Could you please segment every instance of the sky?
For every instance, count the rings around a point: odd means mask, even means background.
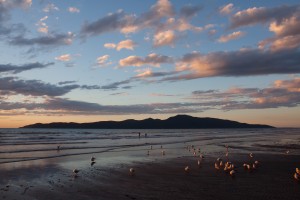
[[[162,0],[152,1],[128,0],[124,1],[114,0],[0,0],[0,128],[14,128],[34,123],[67,122],[88,122],[114,120],[155,118],[164,119],[179,114],[187,114],[198,117],[210,117],[233,120],[242,122],[272,125],[278,127],[300,127],[300,3],[295,0],[277,1],[234,1]]]

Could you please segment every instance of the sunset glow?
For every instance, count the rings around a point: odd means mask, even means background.
[[[0,128],[13,128],[35,123],[66,122],[95,122],[93,121],[156,118],[164,119],[177,114],[187,114],[199,117],[211,117],[258,124],[266,124],[279,127],[300,127],[300,4],[297,0],[279,1],[173,1],[169,0],[145,1],[132,0],[120,1],[76,0],[72,1],[52,0],[47,1],[31,0],[0,0],[0,50]]]

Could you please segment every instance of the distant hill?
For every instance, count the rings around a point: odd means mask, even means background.
[[[178,116],[171,117],[165,120],[155,119],[150,118],[142,120],[136,120],[130,119],[122,121],[105,121],[86,123],[76,123],[72,122],[68,123],[58,122],[53,123],[45,124],[38,123],[21,127],[22,128],[46,128],[69,129],[203,129],[226,128],[275,128],[268,125],[252,124],[242,123],[234,121],[212,118],[202,118],[194,117],[187,115],[176,115]]]

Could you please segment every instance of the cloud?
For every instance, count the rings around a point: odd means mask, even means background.
[[[1,0],[0,2],[0,6],[6,8],[6,9],[21,8],[25,9],[31,7],[32,3],[32,0]]]
[[[5,0],[7,1],[0,0],[0,36],[4,36],[7,37],[11,34],[16,32],[18,34],[22,34],[24,31],[25,27],[21,24],[20,23],[18,24],[6,25],[6,22],[11,18],[10,14],[11,10],[15,9],[16,8],[26,9],[30,7],[32,3],[32,1],[30,0]]]
[[[59,8],[52,3],[51,4],[47,4],[43,10],[43,11],[48,13],[49,12],[55,11],[59,11]]]
[[[161,97],[170,97],[181,96],[179,95],[168,94],[156,93],[152,93],[148,96]]]
[[[126,40],[119,42],[116,47],[116,48],[119,52],[121,49],[125,49],[134,50],[134,48],[136,45],[136,43],[131,40]]]
[[[155,27],[161,19],[167,17],[171,17],[175,15],[175,12],[173,7],[169,0],[158,0],[156,4],[152,6],[148,12],[141,14],[141,15],[138,20],[138,24],[143,27]]]
[[[104,55],[97,58],[97,65],[101,66],[105,66],[109,64],[111,64],[111,63],[106,61],[109,59],[109,55]]]
[[[7,0],[3,1],[4,0],[0,1],[0,22],[2,22],[7,20],[11,17],[10,16],[9,14],[10,10],[17,8],[27,9],[28,8],[31,6],[32,2],[31,0]]]
[[[207,101],[211,103],[216,102],[223,103],[219,105],[219,109],[223,110],[246,109],[258,109],[267,108],[290,107],[294,107],[300,105],[300,77],[295,78],[290,80],[278,80],[273,83],[270,87],[264,88],[232,88],[226,91],[209,90],[207,91],[194,91],[192,94],[192,99],[196,99],[202,101]]]
[[[72,58],[70,54],[65,54],[55,57],[55,60],[57,60],[65,62],[70,61]]]
[[[141,70],[137,75],[132,78],[136,79],[151,78],[161,77],[173,75],[179,72],[174,71],[166,72],[163,71],[159,72],[154,72],[150,69],[144,69],[146,70]]]
[[[36,63],[32,63],[20,65],[4,64],[0,64],[0,73],[7,72],[15,74],[34,69],[40,69],[45,68],[49,66],[54,64],[55,63],[50,63],[44,64],[37,62]]]
[[[120,81],[116,82],[102,86],[101,89],[107,90],[111,90],[118,89],[119,87],[119,86],[131,83],[132,81],[132,79],[126,79],[128,80]]]
[[[45,22],[44,21],[48,19],[48,16],[46,16],[42,18],[37,22],[36,26],[38,26],[38,32],[44,33],[48,33],[48,28],[49,28]]]
[[[232,13],[234,9],[234,7],[232,6],[235,6],[231,3],[228,4],[223,6],[219,8],[219,13],[223,15],[227,15]]]
[[[97,21],[90,23],[86,22],[83,26],[81,30],[81,34],[83,37],[100,35],[101,34],[116,31],[122,28],[126,27],[127,21],[126,23],[126,18],[124,18],[124,12],[120,10],[116,13],[113,13],[106,16],[97,20]]]
[[[256,49],[243,49],[237,51],[219,52],[215,52],[207,54],[201,54],[197,52],[187,54],[177,61],[176,66],[176,71],[184,74],[168,77],[161,80],[164,81],[188,80],[206,77],[223,76],[248,76],[255,75],[278,74],[283,74],[300,73],[300,59],[299,61],[300,52],[296,50],[284,51],[279,51],[275,52]]]
[[[21,46],[30,46],[34,45],[47,46],[69,45],[72,43],[73,39],[75,36],[73,33],[69,32],[66,34],[58,34],[56,33],[45,36],[38,37],[29,39],[24,37],[25,36],[18,36],[13,38],[8,42],[12,45]]]
[[[237,28],[237,27],[253,25],[260,23],[265,23],[271,21],[275,21],[279,22],[286,18],[290,17],[292,15],[296,12],[299,12],[299,7],[298,5],[294,5],[288,6],[285,5],[281,6],[272,8],[258,7],[260,8],[255,7],[240,11],[235,14],[231,17],[231,21],[230,28]]]
[[[235,32],[234,32],[230,34],[226,35],[222,35],[218,40],[218,42],[223,43],[225,43],[231,40],[234,40],[239,38],[245,35],[245,32],[239,31]]]
[[[59,85],[72,84],[77,82],[75,81],[61,81],[63,82],[58,82],[58,86]]]
[[[69,81],[59,82],[58,85],[47,83],[37,80],[22,80],[15,77],[0,77],[0,92],[1,94],[12,95],[20,95],[40,97],[46,96],[49,97],[55,97],[64,95],[70,92],[75,89],[95,90],[104,89],[106,89],[96,85],[83,85],[73,84],[77,81]]]
[[[41,96],[45,95],[50,96],[60,96],[68,93],[72,90],[81,87],[77,85],[68,85],[60,87],[52,84],[46,83],[36,80],[22,80],[12,77],[2,77],[4,78],[0,78],[0,91],[9,91],[10,93],[28,95],[37,96]]]
[[[112,43],[108,43],[104,44],[104,47],[110,49],[117,49],[115,50],[120,51],[122,49],[134,50],[134,48],[137,44],[133,41],[128,39],[129,40],[125,40],[121,41],[117,44]]]
[[[298,12],[291,15],[291,16],[284,19],[279,22],[275,21],[272,21],[269,26],[269,30],[275,34],[275,36],[264,40],[259,43],[259,47],[262,48],[268,48],[272,50],[273,51],[278,51],[292,49],[298,48],[300,45],[300,12]]]
[[[168,45],[174,45],[174,43],[176,39],[176,37],[174,31],[168,30],[169,31],[159,32],[158,33],[154,35],[153,41],[153,45],[156,47],[158,47]]]
[[[136,56],[130,56],[126,58],[120,60],[119,63],[120,67],[133,66],[139,67],[140,66],[145,65],[149,65],[157,67],[164,63],[172,63],[173,61],[172,57],[160,55],[153,53],[151,54],[150,54],[144,58],[143,58]]]
[[[154,72],[150,69],[140,69],[142,70],[137,70],[138,72],[138,74],[125,80],[121,81],[114,82],[103,86],[102,85],[100,89],[109,90],[114,90],[122,88],[123,89],[130,89],[133,87],[128,85],[129,84],[136,82],[147,83],[151,82],[150,80],[146,80],[146,79],[153,78],[162,77],[170,75],[173,75],[179,72],[174,71],[168,72]],[[127,86],[122,86],[125,85]]]
[[[194,101],[193,102],[171,103],[156,103],[144,104],[122,105],[103,105],[95,103],[71,100],[66,98],[62,98],[55,96],[44,96],[38,101],[33,101],[29,103],[23,102],[10,102],[5,98],[0,98],[0,109],[2,115],[8,115],[12,112],[17,112],[22,114],[55,115],[101,115],[146,114],[187,113],[196,113],[208,110],[222,110],[224,111],[242,109],[259,109],[285,107],[294,107],[300,105],[300,79],[297,77],[290,80],[279,80],[274,82],[270,87],[262,88],[232,88],[224,91],[214,90],[200,90],[192,92],[192,96],[187,99]],[[173,96],[166,94],[154,94],[154,96]],[[126,93],[114,93],[111,95],[126,95]]]
[[[298,48],[300,45],[300,34],[293,36],[286,36],[281,38],[277,38],[272,40],[268,40],[271,41],[267,43],[270,43],[270,49],[274,51],[278,51],[292,49]]]
[[[130,95],[126,92],[117,92],[119,93],[115,93],[109,94],[112,96],[126,96]]]
[[[118,31],[125,34],[133,33],[139,31],[146,29],[154,30],[156,34],[165,32],[171,30],[184,31],[188,30],[199,31],[203,30],[203,28],[193,26],[189,22],[190,18],[194,16],[201,10],[201,6],[194,6],[188,5],[181,8],[180,13],[177,20],[175,20],[176,13],[170,1],[166,0],[158,0],[150,9],[149,11],[142,13],[138,16],[135,14],[127,14],[120,10],[114,13],[111,13],[106,16],[99,19],[93,22],[86,22],[81,29],[81,36],[84,37],[100,35],[105,33]],[[170,21],[172,22],[170,25]]]
[[[67,10],[71,13],[79,13],[80,11],[78,8],[74,7],[69,7]]]
[[[55,97],[53,98],[47,98],[41,103],[33,103],[29,104],[23,103],[15,103],[1,102],[0,106],[0,110],[11,110],[15,112],[21,112],[17,109],[22,109],[22,114],[31,114],[33,113],[41,115],[50,115],[48,114],[57,115],[105,115],[109,114],[111,115],[134,114],[147,114],[186,113],[191,113],[200,112],[201,110],[199,103],[160,103],[146,104],[124,105],[101,105],[101,104],[85,102],[66,99],[67,98],[61,98]]]
[[[180,10],[180,16],[184,18],[190,18],[196,16],[197,13],[203,9],[203,7],[198,5],[197,6],[189,5],[185,5],[187,6],[183,6]]]
[[[106,43],[105,42],[104,47],[110,49],[115,49],[117,45],[113,43]]]

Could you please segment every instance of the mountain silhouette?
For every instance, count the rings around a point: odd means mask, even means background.
[[[63,122],[57,122],[45,124],[39,123],[28,125],[20,128],[44,128],[67,129],[203,129],[226,128],[274,128],[274,127],[267,125],[242,123],[234,121],[214,118],[202,118],[194,117],[187,115],[178,115],[164,120],[148,118],[143,120],[138,120],[130,119],[122,121],[103,121],[87,123],[77,123],[71,122],[67,123]]]

